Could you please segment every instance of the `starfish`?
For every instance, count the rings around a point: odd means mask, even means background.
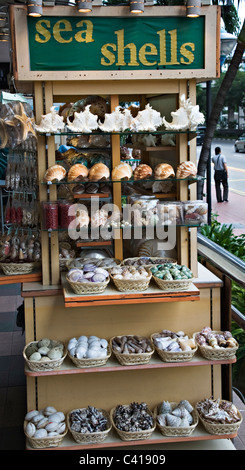
[[[33,126],[34,122],[34,118],[29,117],[25,112],[23,104],[20,101],[20,110],[21,114],[19,115],[14,115],[14,118],[21,122],[23,129],[23,133],[22,137],[23,141],[25,141],[29,133],[32,133],[36,138],[36,133],[34,128]]]
[[[8,142],[8,135],[6,131],[5,122],[4,120],[0,118],[0,148],[5,148]]]

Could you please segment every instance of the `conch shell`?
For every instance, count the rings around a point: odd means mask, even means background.
[[[124,130],[130,127],[132,119],[131,113],[130,110],[126,109],[125,108],[122,112],[120,106],[117,106],[113,112],[111,113],[107,113],[105,114],[105,118],[103,124],[99,119],[99,127],[102,131],[107,132],[119,132]]]
[[[47,115],[42,115],[40,124],[39,126],[35,124],[35,129],[40,132],[54,132],[61,131],[65,128],[64,118],[65,117],[61,116],[56,112],[54,107],[50,107],[50,113],[46,114]]]
[[[84,132],[88,133],[94,130],[98,129],[98,117],[92,113],[90,111],[90,106],[92,105],[87,105],[84,111],[79,112],[74,112],[74,119],[72,123],[67,116],[67,126],[71,131],[78,132]]]
[[[197,126],[204,123],[204,115],[199,110],[199,106],[197,105],[193,106],[190,101],[190,99],[185,99],[184,93],[180,98],[180,106],[178,110],[174,112],[171,112],[172,122],[170,123],[166,121],[165,117],[163,117],[162,122],[165,126],[167,130],[183,130],[181,131],[190,130],[195,130]]]
[[[152,108],[149,103],[145,106],[145,110],[139,111],[137,115],[132,121],[131,127],[130,129],[134,131],[156,131],[157,128],[162,125],[162,119],[160,113]]]

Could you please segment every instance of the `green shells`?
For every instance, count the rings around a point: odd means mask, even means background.
[[[165,280],[173,280],[190,279],[194,276],[192,272],[187,266],[183,265],[176,264],[170,263],[166,263],[152,268],[151,269],[152,274],[156,277]]]

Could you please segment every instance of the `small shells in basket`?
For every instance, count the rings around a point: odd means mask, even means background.
[[[66,419],[65,414],[61,411],[57,411],[56,408],[48,406],[41,411],[33,410],[28,412],[25,417],[24,424],[24,432],[32,448],[37,448],[56,447],[60,445],[67,432],[67,428],[65,420]]]
[[[48,338],[43,338],[42,340],[36,341],[31,342],[26,345],[23,351],[23,356],[27,365],[29,369],[34,371],[51,370],[59,368],[63,362],[66,356],[67,352],[63,343],[56,340],[52,340]]]
[[[151,267],[150,271],[151,271],[154,280],[159,287],[164,290],[184,290],[188,288],[192,281],[193,275],[192,271],[185,265],[181,265],[169,263],[165,263],[155,267]]]
[[[237,350],[239,346],[238,343],[229,331],[214,331],[209,327],[204,327],[201,331],[193,334],[193,337],[202,355],[203,356],[208,359],[218,360],[225,359],[230,359],[234,358]]]
[[[152,276],[151,273],[146,270],[143,266],[139,267],[131,266],[121,266],[110,269],[110,273],[111,277],[116,287],[120,291],[139,291],[146,290],[148,287]]]
[[[69,412],[67,419],[68,428],[72,435],[74,439],[77,443],[88,443],[86,442],[96,443],[103,442],[107,436],[110,431],[111,427],[110,419],[108,413],[104,410],[96,408],[92,406],[88,406],[87,408],[76,409]]]
[[[217,399],[209,399],[205,399],[200,401],[196,404],[196,409],[199,415],[200,420],[207,431],[212,434],[219,434],[217,435],[229,434],[237,432],[241,424],[243,418],[239,411],[233,403],[219,398]]]
[[[192,434],[194,430],[198,423],[198,416],[196,411],[188,400],[181,400],[179,403],[164,401],[155,407],[154,414],[156,418],[157,427],[163,435],[172,436],[176,436],[180,435],[186,436]]]
[[[169,330],[162,330],[161,332],[155,333],[151,335],[151,339],[154,345],[159,356],[163,361],[170,362],[180,362],[184,361],[191,360],[197,350],[197,346],[193,338],[189,338],[183,331],[176,332],[176,333]]]
[[[111,348],[113,352],[118,360],[122,365],[138,364],[145,364],[149,362],[154,352],[154,348],[152,342],[147,338],[136,335],[125,335],[113,337],[110,341]]]
[[[100,338],[94,335],[88,336],[83,335],[78,338],[71,338],[68,343],[67,348],[69,357],[72,361],[77,367],[83,367],[104,365],[110,357],[111,353],[110,348],[108,342],[105,338]]]
[[[146,403],[140,403],[134,402],[129,405],[118,405],[112,409],[110,414],[112,423],[120,438],[126,441],[133,440],[146,439],[150,437],[155,428],[156,424],[153,415],[149,409]]]

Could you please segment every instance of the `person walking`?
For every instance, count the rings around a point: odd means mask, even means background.
[[[216,146],[215,150],[215,154],[212,158],[212,161],[214,165],[214,177],[216,193],[217,202],[228,202],[228,170],[226,161],[225,157],[221,154],[221,148]],[[223,197],[222,199],[221,188],[221,182],[223,186]]]

